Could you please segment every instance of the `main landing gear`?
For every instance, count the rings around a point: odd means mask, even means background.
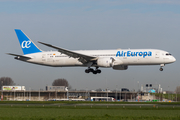
[[[90,73],[91,71],[94,75],[95,74],[99,73],[100,75],[101,71],[100,68],[99,70],[97,66],[95,70],[89,67],[89,68],[85,70],[85,73]]]
[[[158,70],[163,71],[163,66],[164,68],[165,64],[161,64],[160,67],[160,69]]]

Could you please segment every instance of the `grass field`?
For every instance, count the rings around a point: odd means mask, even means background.
[[[180,106],[170,105],[151,105],[145,106],[135,105],[137,106],[131,105],[130,106],[124,105],[112,105],[108,104],[104,105],[91,105],[71,104],[63,103],[59,104],[55,103],[57,104],[1,104],[0,107],[0,120],[12,119],[13,120],[120,120],[172,120],[180,120]]]
[[[103,102],[96,101],[98,102],[92,101],[94,102],[90,101],[0,101],[0,104],[53,104],[57,103],[62,104],[153,104],[168,105],[180,105],[180,102],[111,102],[101,101]]]

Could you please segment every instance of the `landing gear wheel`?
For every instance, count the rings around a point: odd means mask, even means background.
[[[98,68],[97,73],[101,73],[101,69],[100,71]]]
[[[91,68],[87,69],[91,72],[94,72],[94,69]]]
[[[92,72],[94,74],[100,73],[99,74],[101,73],[101,70],[97,69],[99,68],[97,66],[95,70],[89,67],[87,67],[89,68],[85,70],[85,73],[89,73]]]
[[[88,68],[87,70],[86,68],[85,73],[89,73],[90,72]]]
[[[93,71],[93,74],[97,74],[97,71]]]
[[[161,71],[163,71],[163,68],[158,69]]]

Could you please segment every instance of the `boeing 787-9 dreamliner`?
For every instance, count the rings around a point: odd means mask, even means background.
[[[162,50],[154,49],[125,49],[103,50],[79,50],[75,51],[69,50],[62,48],[49,44],[42,42],[38,42],[49,47],[56,49],[58,51],[43,51],[37,47],[31,39],[24,33],[20,30],[19,29],[15,29],[15,31],[19,40],[20,45],[24,54],[25,55],[20,55],[9,53],[7,54],[11,55],[16,56],[15,59],[20,60],[26,62],[42,65],[54,67],[71,67],[78,66],[87,67],[87,68],[84,73],[88,73],[92,72],[94,74],[101,73],[100,67],[107,68],[112,68],[115,70],[127,70],[129,65],[160,65],[160,71],[163,71],[163,67],[167,64],[175,62],[176,60],[170,53]]]

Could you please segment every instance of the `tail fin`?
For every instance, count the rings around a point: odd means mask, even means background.
[[[20,45],[24,54],[29,54],[33,53],[42,52],[33,42],[27,35],[20,30],[19,29],[15,29],[16,34],[19,40]]]

